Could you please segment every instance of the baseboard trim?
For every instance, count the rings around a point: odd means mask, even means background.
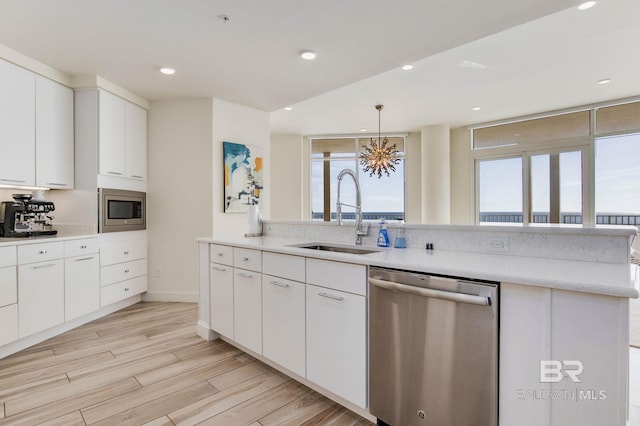
[[[172,302],[195,303],[199,303],[199,297],[198,293],[191,293],[169,292],[160,292],[148,291],[142,295],[142,300],[146,302]]]
[[[197,322],[196,331],[197,335],[204,339],[208,341],[211,341],[216,339],[220,336],[219,335],[209,328],[209,324],[200,321]]]

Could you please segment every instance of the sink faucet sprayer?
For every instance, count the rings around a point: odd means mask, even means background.
[[[361,200],[361,194],[360,187],[355,174],[351,169],[343,169],[338,175],[337,180],[338,178],[337,196],[336,211],[337,221],[338,225],[342,225],[342,206],[354,207],[356,211],[355,216],[356,225],[355,228],[356,238],[355,245],[362,245],[362,236],[367,235],[367,231],[363,230],[362,223]],[[356,190],[356,205],[352,205],[340,202],[340,189],[342,180],[345,175],[351,176],[355,184]]]

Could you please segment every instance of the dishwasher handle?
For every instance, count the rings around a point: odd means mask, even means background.
[[[489,297],[478,296],[432,289],[406,285],[374,278],[369,278],[369,282],[374,286],[388,290],[402,292],[415,295],[440,299],[450,301],[485,306],[489,306],[491,302]]]

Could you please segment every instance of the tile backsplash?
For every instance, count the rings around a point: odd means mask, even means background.
[[[540,258],[550,258],[610,263],[629,263],[630,245],[635,231],[634,227],[603,227],[538,225],[494,226],[424,225],[404,224],[404,230],[407,247],[424,249],[427,243],[433,244],[434,250],[492,253],[497,255],[524,256]],[[265,220],[263,228],[265,235],[289,238],[298,240],[331,242],[345,244],[355,244],[355,228],[353,223],[338,226],[334,223],[315,222],[273,221]],[[377,222],[367,223],[368,235],[363,238],[363,246],[375,246],[379,228]],[[392,246],[398,232],[399,224],[388,223],[388,231]]]

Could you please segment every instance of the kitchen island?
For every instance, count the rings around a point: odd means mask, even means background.
[[[219,336],[360,414],[374,420],[368,411],[367,352],[368,298],[367,267],[375,266],[471,279],[491,280],[500,283],[499,425],[603,424],[624,425],[627,418],[629,299],[638,297],[638,268],[627,262],[600,262],[450,250],[398,249],[373,249],[371,254],[354,254],[306,249],[298,246],[319,241],[286,236],[270,235],[258,238],[199,238],[200,274],[200,300],[198,334],[208,340]],[[332,367],[314,365],[322,348],[314,339],[322,329],[313,325],[322,320],[331,332],[321,338],[326,344],[347,345],[326,350],[325,357],[338,352],[343,358],[332,358]],[[310,295],[318,293],[340,297],[349,302],[348,312],[317,309]],[[297,298],[275,305],[269,293],[278,284],[299,291]],[[267,348],[288,347],[298,354],[295,360],[285,359]],[[253,330],[252,344],[237,342],[237,328]],[[249,275],[256,280],[253,296],[248,296],[239,283]],[[272,316],[286,311],[292,315],[274,323]],[[633,236],[634,230],[625,229],[617,236]],[[254,325],[242,324],[251,317]],[[280,333],[269,332],[276,325]]]

